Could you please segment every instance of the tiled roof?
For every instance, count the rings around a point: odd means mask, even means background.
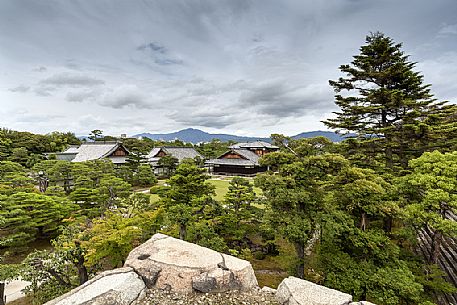
[[[79,146],[70,146],[68,149],[60,153],[63,154],[77,154],[79,151]]]
[[[264,148],[275,149],[279,149],[279,147],[273,145],[267,142],[263,141],[256,141],[252,142],[244,142],[235,144],[229,147],[229,148],[233,149],[246,148]]]
[[[233,149],[232,151],[246,158],[246,159],[251,161],[255,163],[256,164],[258,164],[258,161],[260,157],[255,153],[249,150],[245,149]]]
[[[77,155],[71,162],[82,162],[92,160],[100,159],[106,157],[111,153],[117,149],[119,145],[118,143],[87,143],[81,145],[77,150]]]
[[[251,151],[246,149],[232,149],[232,150],[224,154],[220,157],[216,159],[212,159],[207,161],[206,164],[232,165],[241,166],[259,166],[259,165],[258,161],[260,157],[258,155]],[[226,154],[230,152],[235,153],[243,157],[245,159],[237,158],[221,158]]]
[[[187,158],[194,159],[195,157],[199,157],[203,159],[203,156],[197,152],[194,148],[186,147],[164,147],[165,152],[171,155],[176,158],[180,161]]]
[[[155,148],[151,150],[147,157],[150,160],[155,158],[158,153],[162,150],[167,154],[178,159],[180,161],[187,158],[193,159],[197,157],[199,157],[203,159],[203,156],[197,152],[194,148],[190,147],[161,147],[159,148]]]
[[[153,158],[160,152],[161,148],[153,148],[146,157],[147,159],[151,159]]]

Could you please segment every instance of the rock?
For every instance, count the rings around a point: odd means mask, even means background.
[[[352,296],[348,294],[322,286],[313,283],[305,280],[290,276],[282,281],[277,290],[276,297],[281,305],[349,305],[352,301]]]
[[[151,268],[141,268],[135,269],[135,272],[140,275],[145,284],[149,289],[154,287],[158,278],[160,271],[161,273],[161,268],[157,266],[155,266]]]
[[[199,275],[192,278],[192,288],[197,291],[201,292],[206,293],[213,291],[217,288],[217,282],[215,277],[208,276],[208,273],[203,273]]]
[[[277,290],[267,286],[263,286],[265,287],[262,287],[261,291],[264,293],[274,294],[278,291]]]
[[[206,292],[222,292],[235,289],[244,290],[250,290],[258,285],[252,266],[248,261],[242,260],[232,256],[227,255],[190,243],[161,234],[155,234],[151,239],[131,251],[126,261],[125,266],[134,268],[142,278],[155,277],[150,274],[157,274],[154,288],[165,289],[169,287],[171,291],[188,293],[197,290],[202,289]],[[212,280],[207,278],[215,278],[216,284]]]
[[[58,298],[46,303],[45,305],[100,305],[104,304],[117,305],[131,305],[140,295],[144,291],[146,287],[143,281],[132,268],[120,268],[104,272],[82,285],[74,289]]]

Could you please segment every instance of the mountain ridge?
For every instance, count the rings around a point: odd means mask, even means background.
[[[213,134],[198,129],[188,128],[169,133],[146,133],[148,132],[133,135],[134,138],[145,137],[159,141],[167,141],[180,140],[184,142],[189,142],[195,144],[202,142],[208,142],[214,139],[218,139],[223,142],[232,141],[240,142],[244,141],[246,142],[259,140],[269,142],[272,140],[268,137],[261,137],[239,136],[231,134]],[[326,137],[335,142],[341,142],[345,137],[337,134],[335,132],[318,130],[318,131],[303,132],[290,137],[294,139],[322,136]]]

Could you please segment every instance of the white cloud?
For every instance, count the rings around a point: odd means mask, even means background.
[[[114,89],[113,89],[104,95],[99,102],[100,105],[117,109],[123,108],[128,106],[140,109],[145,109],[153,107],[148,101],[147,95],[135,85],[123,85],[119,87]]]

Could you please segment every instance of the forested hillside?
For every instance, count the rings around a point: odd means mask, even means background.
[[[457,222],[442,215],[457,214],[457,107],[452,103],[434,100],[432,91],[398,43],[381,33],[372,33],[350,63],[339,66],[343,77],[329,82],[335,91],[336,116],[325,121],[326,126],[352,136],[337,144],[324,137],[299,139],[273,134],[270,141],[281,149],[263,156],[259,162],[269,170],[254,177],[231,177],[221,197],[216,182],[226,182],[227,178],[209,176],[201,163],[188,159],[169,169],[167,177],[157,178],[143,156],[154,147],[165,145],[184,146],[182,142],[165,143],[144,139],[123,139],[131,154],[126,165],[117,166],[105,159],[78,163],[44,158],[43,153],[55,152],[80,142],[73,134],[57,133],[42,135],[4,130],[0,130],[0,248],[2,259],[8,262],[21,253],[29,253],[22,262],[0,265],[0,281],[18,277],[31,282],[27,292],[35,304],[41,304],[85,282],[100,271],[122,266],[129,251],[156,233],[160,232],[251,261],[262,284],[273,286],[289,274],[351,294],[358,300],[365,300],[381,305],[438,304],[437,295],[457,293],[454,283],[445,281],[444,273],[437,264],[443,239],[457,238]],[[230,143],[214,140],[196,148],[207,158],[213,158],[226,150]],[[418,251],[417,236],[425,229],[433,232],[430,255],[424,256]],[[31,243],[40,240],[50,241],[52,248],[32,252]],[[114,140],[98,130],[91,135],[94,141]]]

